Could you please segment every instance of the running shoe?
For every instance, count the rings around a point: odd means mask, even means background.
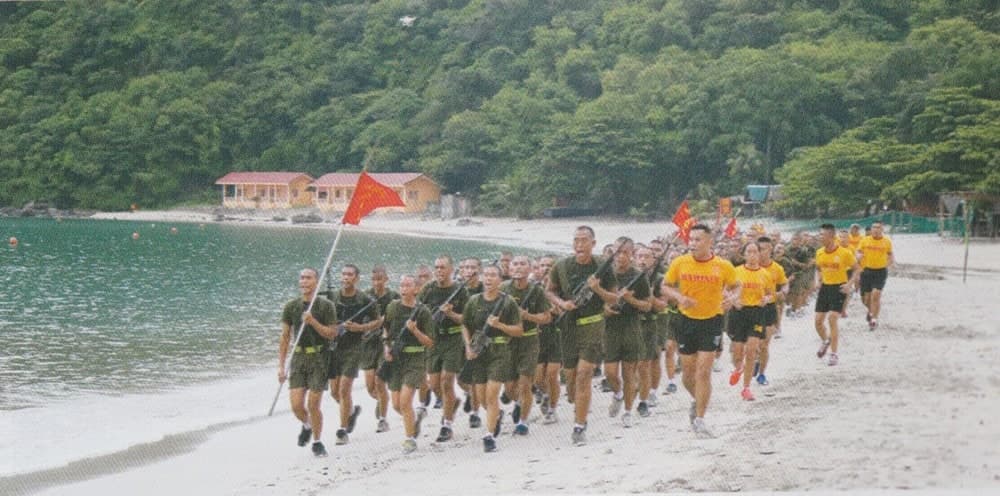
[[[304,426],[301,429],[297,439],[298,446],[303,447],[307,444],[312,435],[312,429]]]
[[[467,413],[471,412],[472,408],[471,398],[471,394],[467,394],[466,393],[465,398],[463,405],[463,410],[466,414]]]
[[[543,424],[553,424],[557,422],[555,410],[550,410],[544,414],[543,420]]]
[[[443,406],[443,401],[441,397],[437,395],[433,406],[434,409],[441,409]]]
[[[613,390],[612,389],[609,382],[608,382],[607,378],[603,378],[601,382],[601,388],[602,392],[610,392]]]
[[[817,356],[818,358],[822,358],[825,356],[830,345],[830,340],[828,339],[823,341],[820,347],[817,352]]]
[[[550,400],[548,396],[544,394],[542,401],[540,405],[540,410],[543,415],[547,414],[550,409]]]
[[[586,444],[585,428],[578,427],[574,427],[571,438],[574,445],[577,446],[582,446]]]
[[[877,319],[874,319],[874,318],[870,320],[869,325],[871,331],[875,331],[878,326],[878,324]]]
[[[677,388],[676,384],[672,383],[670,383],[669,385],[668,383],[666,390],[666,394],[673,394],[677,392]]]
[[[693,430],[696,436],[701,439],[711,439],[715,437],[713,433],[709,430],[702,418],[697,418],[693,420],[692,426]]]
[[[765,386],[769,384],[768,380],[765,374],[759,374],[756,379],[759,385]]]
[[[469,424],[470,428],[475,429],[481,427],[482,423],[481,418],[476,414],[471,414],[469,418]]]
[[[505,391],[501,393],[500,400],[502,404],[506,405],[510,403],[512,399],[508,396],[506,391]]]
[[[742,391],[741,395],[744,400],[749,401],[754,401],[755,399],[749,387],[745,387]]]
[[[511,414],[512,421],[516,424],[520,422],[522,409],[520,404],[515,403],[514,407]]]
[[[627,412],[623,414],[622,419],[623,426],[626,428],[631,428],[634,424],[634,420],[632,415],[631,412]]]
[[[831,366],[835,366],[838,364],[839,360],[838,354],[836,353],[831,352],[829,357],[828,360],[828,365]]]
[[[650,391],[646,402],[648,407],[652,408],[656,407],[658,403],[658,399],[656,394],[654,389],[654,391]]]
[[[322,442],[317,441],[312,444],[312,452],[315,457],[324,457],[328,456],[327,449],[326,451],[325,447]]]
[[[637,411],[640,417],[646,417],[650,416],[649,408],[647,402],[641,402],[637,405]],[[628,412],[624,415],[630,415]],[[624,417],[623,420],[624,422]]]
[[[417,448],[417,442],[413,439],[407,439],[402,442],[403,453],[406,454],[414,452]]]
[[[345,429],[338,429],[336,432],[336,438],[335,445],[343,445],[348,444],[349,440],[348,434]]]
[[[446,426],[442,426],[440,430],[439,435],[436,440],[436,442],[446,442],[452,439],[453,433],[451,428]]]
[[[623,399],[619,398],[615,398],[613,397],[611,402],[609,406],[609,416],[612,418],[616,417],[619,413],[622,407],[623,403]]]
[[[420,432],[421,428],[421,424],[427,414],[426,408],[422,407],[418,407],[417,410],[415,420],[415,431],[414,438],[419,437]]]
[[[693,425],[697,416],[696,409],[696,402],[692,401],[690,406],[689,413],[689,420],[692,425]]]
[[[389,431],[390,427],[386,419],[382,418],[378,420],[378,424],[377,426],[376,433],[380,433]]]
[[[870,325],[871,324],[872,318],[872,314],[870,313],[866,313],[866,323],[867,321]]]
[[[731,373],[729,377],[729,383],[731,386],[737,384],[740,380],[742,378],[743,372],[742,368],[738,369],[734,369]]]
[[[348,424],[346,428],[347,433],[352,433],[356,425],[357,420],[361,413],[362,407],[358,405],[355,405],[349,418]]]
[[[543,399],[543,394],[542,390],[535,385],[532,385],[532,390],[534,398],[536,404],[541,404]]]
[[[518,436],[527,436],[529,433],[529,429],[527,425],[522,423],[518,423],[515,427],[513,435]]]
[[[484,452],[490,453],[491,452],[496,452],[497,448],[495,439],[491,436],[487,436],[483,438]]]

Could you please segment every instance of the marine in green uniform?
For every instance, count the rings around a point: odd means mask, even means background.
[[[510,269],[512,279],[503,283],[500,290],[512,298],[518,305],[524,331],[521,337],[512,337],[509,345],[513,380],[504,386],[516,400],[512,415],[515,426],[514,435],[527,435],[529,431],[525,421],[529,416],[533,402],[531,389],[538,362],[540,346],[539,326],[551,322],[551,316],[549,312],[551,306],[544,294],[544,287],[539,284],[529,282],[530,262],[528,256],[518,255],[512,259]]]
[[[603,313],[603,303],[614,304],[619,297],[614,291],[614,278],[609,269],[596,274],[604,261],[594,257],[592,252],[596,243],[593,230],[588,226],[580,226],[574,232],[574,255],[565,258],[556,263],[551,273],[547,295],[550,302],[567,314],[563,319],[563,364],[566,370],[567,387],[570,400],[575,403],[575,422],[572,438],[575,445],[585,444],[585,431],[591,396],[591,384],[594,368],[600,361],[603,350],[603,336],[605,328]],[[576,300],[579,295],[593,292],[593,297]]]
[[[487,410],[486,435],[483,439],[485,452],[491,452],[496,450],[495,436],[499,434],[499,424],[500,418],[499,397],[500,389],[504,382],[511,380],[509,338],[524,335],[519,309],[514,299],[500,292],[501,275],[499,267],[491,265],[484,268],[483,273],[484,292],[471,298],[463,310],[462,334],[466,358],[471,361],[468,366],[471,370],[471,382],[476,389],[476,393],[483,401]],[[476,338],[476,342],[484,338],[489,345],[483,349],[473,348],[474,336],[485,331],[485,336]]]
[[[312,451],[315,456],[326,456],[327,452],[321,441],[323,421],[321,406],[322,397],[327,385],[328,342],[336,337],[336,312],[332,303],[323,297],[314,296],[318,282],[318,272],[310,267],[299,272],[299,288],[302,296],[287,303],[282,312],[282,332],[279,344],[279,363],[278,380],[280,384],[289,379],[289,395],[292,412],[303,425],[298,437],[298,446],[306,446],[311,435],[313,440]],[[300,332],[292,354],[290,367],[286,370],[286,361],[293,333]],[[313,300],[310,312],[305,312]]]
[[[355,265],[345,264],[341,271],[341,289],[333,294],[332,300],[340,317],[345,320],[340,322],[338,330],[339,337],[337,344],[331,354],[328,378],[332,397],[339,402],[341,427],[336,434],[336,443],[341,446],[349,441],[348,435],[353,429],[362,407],[354,405],[352,396],[353,384],[364,356],[364,349],[362,339],[363,334],[376,329],[381,325],[379,314],[372,298],[357,289],[359,270]]]
[[[459,283],[452,280],[453,264],[451,257],[442,254],[434,262],[434,280],[428,283],[421,289],[418,300],[431,309],[435,316],[434,333],[435,346],[428,354],[427,368],[429,388],[437,394],[443,401],[442,411],[444,419],[438,441],[443,442],[451,439],[451,427],[458,404],[454,390],[456,374],[460,371],[464,363],[464,357],[461,334],[462,328],[462,311],[468,299],[466,289]]]
[[[382,344],[381,333],[377,333],[373,336],[366,332],[365,337],[371,336],[362,345],[362,358],[360,367],[364,371],[366,388],[370,396],[377,400],[376,415],[378,421],[376,431],[378,433],[387,431],[389,427],[386,417],[389,399],[387,385],[377,376],[376,371],[382,360]],[[388,287],[388,276],[384,266],[376,265],[372,271],[372,286],[366,293],[370,297],[375,299],[379,317],[385,315],[385,310],[390,302],[400,298],[399,293]]]
[[[604,314],[606,318],[605,341],[605,374],[613,393],[613,397],[609,407],[609,417],[616,417],[624,404],[625,412],[622,418],[623,425],[627,428],[632,426],[635,420],[632,414],[638,383],[638,363],[645,353],[640,318],[640,314],[649,310],[651,306],[649,299],[650,293],[648,284],[643,273],[631,266],[634,249],[634,242],[626,237],[617,239],[614,247],[618,254],[613,263],[613,273],[619,297],[615,303],[605,305]]]
[[[415,414],[413,407],[413,394],[426,382],[425,355],[426,349],[433,346],[431,312],[416,299],[417,288],[415,276],[403,275],[400,281],[400,299],[392,301],[387,307],[383,322],[384,358],[388,369],[387,380],[394,410],[402,416],[406,438],[403,443],[404,452],[412,452],[417,448],[416,439],[419,433],[422,417]],[[398,356],[393,356],[392,351],[395,345],[399,351]]]

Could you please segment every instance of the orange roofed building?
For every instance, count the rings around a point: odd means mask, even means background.
[[[422,213],[426,211],[429,204],[440,203],[441,187],[425,175],[418,173],[368,173],[372,179],[393,189],[405,203],[405,207],[391,207],[384,210],[411,213]],[[360,173],[330,173],[324,175],[312,182],[311,186],[314,191],[314,205],[321,210],[342,212],[347,209]]]
[[[282,208],[307,207],[313,204],[313,195],[309,187],[314,178],[308,174],[296,172],[231,172],[219,179],[214,184],[222,186],[222,199],[224,207],[239,208]]]

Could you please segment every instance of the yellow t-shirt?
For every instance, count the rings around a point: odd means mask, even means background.
[[[677,285],[681,294],[695,300],[696,304],[689,308],[680,308],[680,312],[691,319],[705,320],[722,314],[723,292],[725,287],[735,283],[735,269],[729,261],[713,255],[711,259],[704,261],[697,261],[690,253],[676,258],[672,261],[664,278],[665,282],[670,285]]]
[[[857,252],[859,248],[860,244],[862,240],[865,236],[862,234],[853,235],[848,232],[848,243],[850,248],[853,252]]]
[[[866,236],[861,242],[859,249],[861,256],[860,264],[862,268],[869,269],[882,269],[887,267],[889,262],[889,255],[892,251],[892,245],[891,241],[888,237],[884,236],[878,239],[871,236]]]
[[[856,262],[855,256],[850,249],[839,246],[832,252],[827,252],[825,247],[819,248],[816,253],[816,268],[820,271],[822,284],[827,285],[838,285],[846,283],[848,279],[847,271],[853,267]]]
[[[772,280],[772,284],[770,288],[771,292],[777,292],[777,287],[788,283],[787,275],[784,269],[780,264],[776,263],[772,259],[770,265],[760,267],[770,274]]]
[[[744,265],[735,268],[735,278],[742,284],[741,302],[744,307],[751,306],[763,306],[763,300],[765,295],[774,293],[775,284],[769,271],[763,268],[749,269]]]

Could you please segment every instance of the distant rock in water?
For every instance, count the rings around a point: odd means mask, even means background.
[[[42,201],[28,201],[22,208],[12,207],[4,207],[0,208],[0,217],[32,217],[53,218],[76,217],[87,217],[93,214],[93,211],[86,211],[70,209],[68,210],[63,210],[52,207],[46,202]]]
[[[297,214],[291,217],[291,222],[295,224],[304,223],[321,223],[325,220],[321,216],[315,213],[309,213],[305,214]]]

